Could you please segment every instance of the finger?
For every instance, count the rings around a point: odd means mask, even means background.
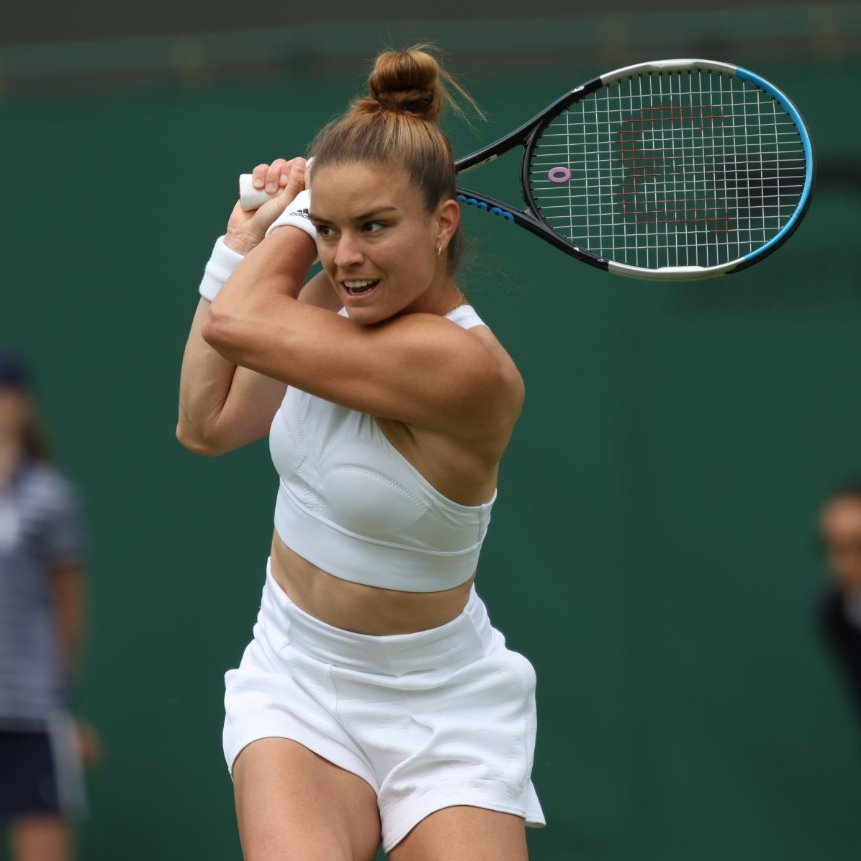
[[[295,159],[283,163],[285,164],[280,171],[278,178],[278,184],[280,189],[286,188],[289,182],[291,172]]]
[[[252,170],[252,183],[255,189],[263,189],[266,183],[266,177],[269,165],[265,163],[263,164],[259,164]]]
[[[291,162],[281,158],[275,160],[270,164],[266,173],[264,190],[269,194],[273,194],[285,187],[288,183],[282,181],[282,177],[285,173],[289,176]]]
[[[305,188],[306,160],[300,156],[292,160],[291,170],[287,184],[285,187],[285,195],[288,199],[292,199],[297,194]]]

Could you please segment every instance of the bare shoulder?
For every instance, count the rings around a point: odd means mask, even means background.
[[[487,401],[500,409],[514,421],[520,413],[524,396],[524,382],[514,361],[492,330],[485,324],[465,328],[445,318],[433,317],[435,333],[434,337],[443,348],[451,351],[451,357],[459,367],[459,373],[473,380],[473,394],[481,401]],[[409,315],[420,318],[426,315]]]
[[[492,382],[499,387],[505,396],[514,412],[514,420],[518,416],[522,408],[525,395],[525,386],[524,381],[513,359],[495,335],[491,329],[486,326],[477,326],[468,330],[464,330],[467,334],[478,339],[483,345],[493,359],[496,372],[493,376]]]
[[[521,411],[524,398],[524,383],[514,361],[490,329],[484,326],[463,329],[438,316],[429,329],[435,330],[450,351],[435,367],[438,377],[437,390],[445,390],[439,401],[447,403],[449,417],[446,421],[394,423],[385,421],[380,422],[384,432],[392,442],[434,486],[451,499],[470,505],[486,502],[496,485],[498,464],[508,444]]]
[[[420,339],[431,333],[434,344],[434,374],[436,386],[451,409],[454,419],[446,429],[464,441],[495,452],[504,449],[522,409],[525,392],[524,381],[514,361],[490,328],[484,324],[465,329],[445,318],[417,319],[426,315],[412,315],[411,325],[422,326],[424,333]]]

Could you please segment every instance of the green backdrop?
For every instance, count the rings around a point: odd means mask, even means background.
[[[813,608],[824,583],[812,526],[821,496],[836,480],[861,473],[861,399],[858,385],[861,288],[856,239],[860,190],[822,182],[808,218],[791,242],[759,267],[715,282],[667,286],[615,279],[584,267],[516,228],[471,211],[465,215],[472,250],[461,283],[522,368],[528,391],[525,412],[503,466],[499,499],[477,582],[497,625],[538,670],[540,727],[534,778],[551,825],[529,837],[536,861],[796,861],[857,859],[861,837],[861,754],[859,722],[816,628]],[[272,156],[297,152],[357,88],[358,79],[299,72],[288,79],[171,89],[9,99],[0,106],[4,215],[0,339],[25,349],[38,373],[40,402],[66,468],[86,493],[90,525],[92,622],[80,707],[105,735],[106,760],[91,780],[92,817],[80,836],[85,860],[238,859],[229,780],[220,753],[222,673],[236,662],[249,636],[263,579],[276,483],[264,443],[214,461],[195,457],[174,442],[178,365],[202,267],[230,209],[236,173]],[[845,92],[856,92],[861,64],[813,67],[764,62],[757,69],[790,92],[812,127],[821,162],[855,155],[848,134],[860,130],[826,85],[839,75]],[[571,84],[603,70],[572,67],[530,77],[489,68],[473,73],[471,87],[491,118],[474,133],[453,130],[458,152],[503,133]],[[511,164],[502,161],[469,179],[504,198],[516,193]]]

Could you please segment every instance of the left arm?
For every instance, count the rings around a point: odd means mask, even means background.
[[[56,614],[58,640],[61,663],[68,678],[78,665],[83,651],[83,644],[86,626],[85,572],[82,566],[72,563],[60,563],[52,570],[51,581]]]
[[[283,227],[249,252],[233,273],[210,308],[210,313],[201,333],[204,340],[232,362],[350,409],[463,439],[487,435],[488,429],[511,423],[519,411],[521,383],[512,361],[476,337],[434,314],[407,314],[370,326],[357,324],[344,317],[295,300],[315,247],[307,235],[297,228]]]

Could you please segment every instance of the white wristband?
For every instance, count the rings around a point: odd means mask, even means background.
[[[293,200],[270,226],[267,230],[265,236],[268,237],[273,230],[285,226],[294,226],[306,232],[316,242],[316,230],[310,219],[310,211],[311,197],[309,189],[303,189]]]
[[[223,285],[239,263],[243,260],[243,255],[227,247],[224,241],[224,236],[220,236],[216,241],[210,258],[205,267],[204,274],[199,287],[200,296],[212,302],[220,291]]]

